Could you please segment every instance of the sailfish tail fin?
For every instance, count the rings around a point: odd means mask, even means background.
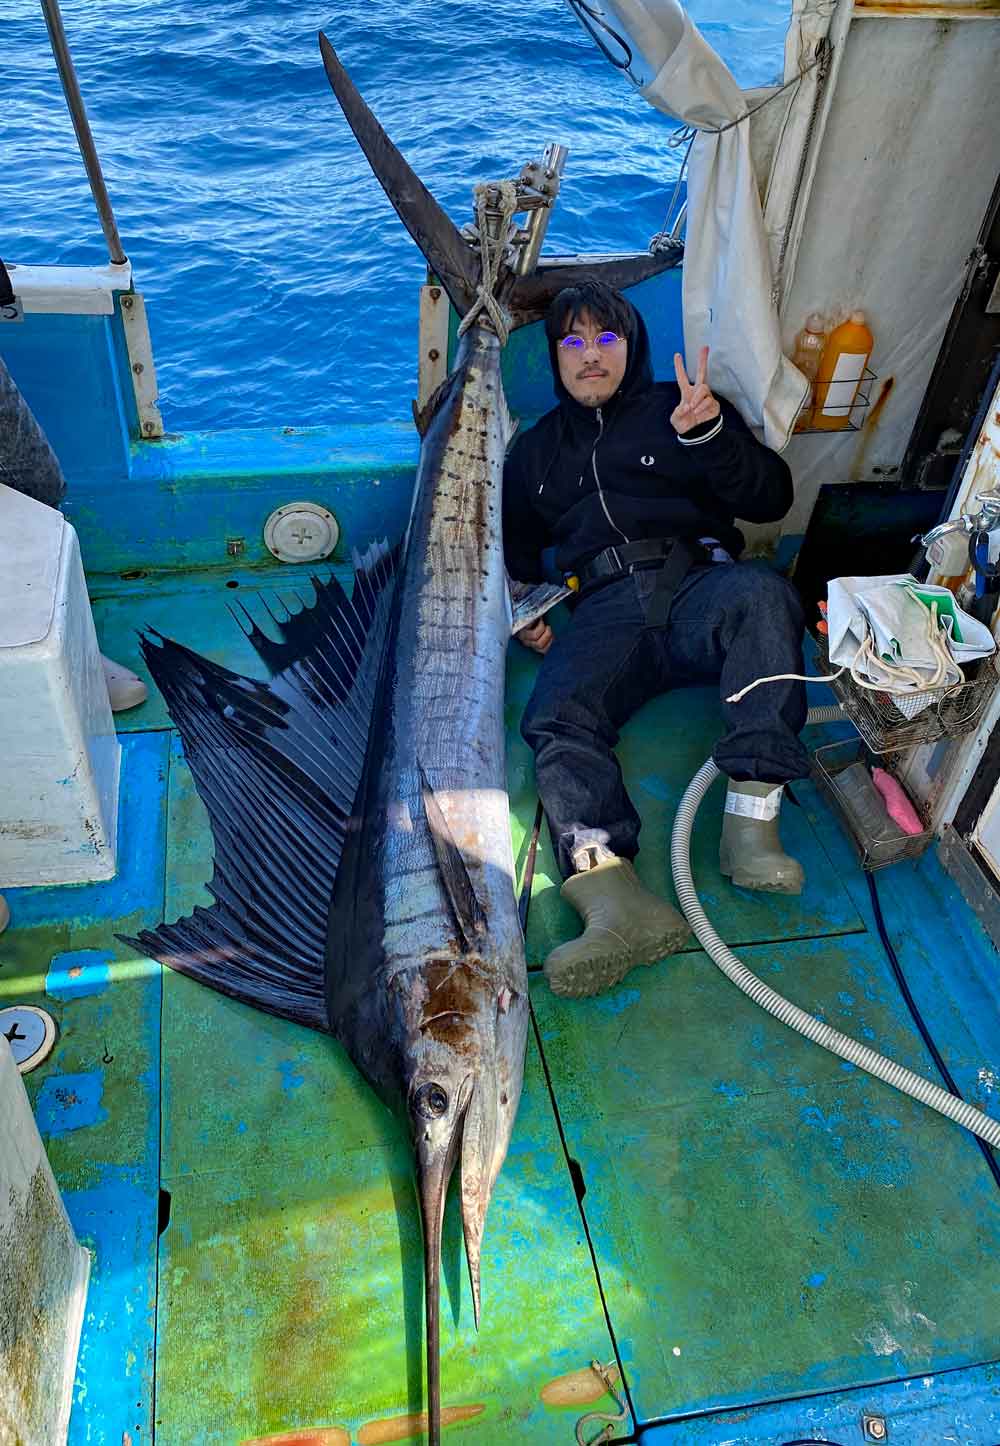
[[[336,579],[313,579],[314,602],[276,622],[281,639],[273,640],[246,612],[243,630],[274,674],[269,683],[241,676],[150,630],[141,639],[142,653],[179,732],[196,787],[207,809],[214,843],[214,870],[208,885],[214,904],[126,942],[220,992],[268,1012],[320,1030],[328,1030],[324,985],[326,928],[334,880],[362,773],[395,582],[395,555],[383,542],[356,559],[353,593],[349,597]]]
[[[475,299],[480,276],[480,262],[449,217],[396,148],[354,84],[325,34],[319,33],[319,45],[328,80],[373,171],[401,219],[439,279],[460,316],[466,314]],[[504,303],[515,328],[542,318],[557,292],[584,279],[599,279],[622,290],[679,264],[683,250],[679,244],[662,252],[540,263],[534,272],[514,281]]]
[[[409,232],[438,277],[452,302],[461,315],[467,311],[475,298],[480,272],[478,260],[453,223],[400,153],[358,91],[325,34],[320,32],[319,43],[326,74],[347,120],[373,171]]]

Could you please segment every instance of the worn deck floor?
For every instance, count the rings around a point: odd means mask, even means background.
[[[862,1442],[865,1412],[888,1417],[891,1442],[985,1446],[1000,1439],[1000,1195],[971,1137],[784,1029],[736,991],[698,948],[629,977],[612,995],[592,1001],[556,1001],[537,967],[552,943],[574,929],[544,836],[536,869],[528,943],[535,1022],[515,1139],[492,1204],[483,1254],[484,1324],[474,1333],[456,1210],[448,1211],[443,1319],[443,1392],[455,1441],[569,1443],[584,1411],[616,1411],[587,1369],[593,1358],[622,1370],[628,1412],[613,1438],[654,1443]],[[50,1061],[26,1081],[77,1232],[96,1252],[69,1439],[74,1443],[182,1446],[275,1439],[289,1446],[361,1446],[413,1437],[422,1399],[420,1235],[404,1138],[334,1043],[219,997],[138,957],[114,940],[202,902],[212,851],[204,814],[158,698],[125,718],[120,874],[110,885],[9,892],[14,924],[0,942],[0,1002],[40,1002],[58,1018],[61,1038]],[[719,799],[711,795],[695,834],[695,876],[719,932],[775,987],[845,1031],[933,1077],[933,1066],[892,977],[871,918],[867,888],[848,846],[811,785],[786,810],[786,841],[806,865],[808,885],[800,900],[733,891],[715,868]],[[931,855],[879,876],[885,917],[913,991],[961,1090],[994,1114],[1000,1062],[997,956]],[[645,824],[639,870],[653,887],[670,892],[667,847],[674,807],[720,726],[710,690],[687,690],[648,707],[627,730],[620,753]],[[97,583],[96,617],[106,651],[134,658],[134,627],[148,622],[238,668],[249,662],[223,604],[255,581],[251,573],[190,576],[184,584]],[[536,664],[516,647],[510,660],[508,761],[516,855],[522,863],[535,806],[529,755],[515,727]]]

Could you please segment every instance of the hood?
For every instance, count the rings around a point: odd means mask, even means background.
[[[636,395],[650,388],[654,381],[648,335],[644,321],[634,306],[626,300],[630,316],[630,333],[627,338],[628,352],[625,372],[621,385],[607,405],[614,406],[621,398]],[[553,377],[554,389],[561,407],[582,415],[591,415],[594,409],[584,406],[571,397],[560,379],[555,341],[549,340],[549,359]]]

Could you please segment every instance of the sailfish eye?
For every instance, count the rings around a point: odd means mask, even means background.
[[[426,1119],[438,1119],[446,1112],[449,1102],[448,1094],[440,1084],[434,1083],[429,1083],[420,1087],[416,1092],[413,1098],[413,1106],[416,1112]]]

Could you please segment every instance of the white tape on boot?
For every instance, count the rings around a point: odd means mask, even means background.
[[[730,814],[766,821],[774,820],[779,815],[784,785],[777,785],[768,795],[761,796],[739,793],[729,790],[726,796],[724,811]]]

